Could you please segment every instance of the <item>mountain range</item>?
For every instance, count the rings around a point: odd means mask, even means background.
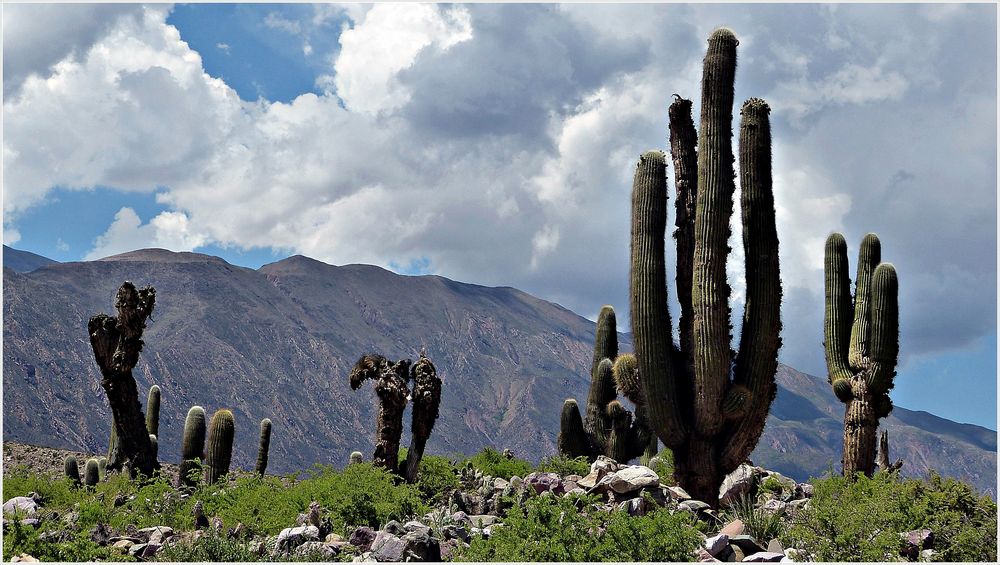
[[[156,383],[162,390],[159,451],[161,461],[177,461],[184,416],[191,405],[234,410],[237,426],[234,465],[249,469],[255,460],[259,420],[272,419],[270,472],[286,473],[309,468],[313,463],[345,464],[351,450],[371,454],[376,401],[371,384],[351,392],[346,374],[363,353],[376,352],[392,359],[416,357],[422,349],[433,360],[444,382],[440,415],[428,444],[428,454],[469,454],[489,445],[533,461],[554,453],[561,405],[566,397],[586,400],[595,323],[562,307],[510,287],[486,287],[433,276],[403,276],[369,265],[333,266],[298,255],[254,269],[236,266],[214,256],[149,248],[93,261],[61,263],[3,246],[3,439],[95,453],[106,450],[111,417],[86,332],[89,317],[112,310],[113,293],[124,280],[157,288],[156,308],[144,336],[146,344],[134,373],[141,391]],[[777,376],[779,391],[752,461],[802,481],[839,468],[843,410],[825,381],[780,364]],[[923,412],[896,407],[883,424],[889,432],[891,458],[904,458],[903,474],[922,477],[931,470],[966,480],[982,491],[993,492],[997,482],[996,432],[979,426],[957,423]],[[623,351],[632,348],[628,334],[618,335]]]

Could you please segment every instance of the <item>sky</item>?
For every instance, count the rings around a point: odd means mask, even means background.
[[[3,5],[3,243],[62,261],[90,260],[146,246],[209,253],[252,268],[298,253],[333,264],[370,263],[404,274],[437,274],[465,282],[519,288],[593,319],[603,304],[612,304],[627,331],[629,201],[634,164],[645,149],[667,149],[667,108],[675,92],[693,101],[699,113],[701,65],[709,33],[723,24],[740,38],[735,98],[764,97],[771,106],[774,186],[784,299],[781,361],[809,374],[826,375],[822,344],[824,240],[834,230],[845,234],[852,269],[864,234],[875,231],[899,275],[901,352],[893,398],[897,405],[997,429],[997,12],[992,4],[693,4],[379,4]],[[740,221],[735,217],[729,272],[738,322],[744,289]],[[667,244],[668,277],[673,297],[674,249]]]

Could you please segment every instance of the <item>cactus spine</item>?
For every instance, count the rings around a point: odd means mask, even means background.
[[[888,415],[893,407],[887,393],[892,389],[898,355],[898,282],[894,267],[888,263],[881,263],[881,245],[877,236],[871,232],[864,237],[860,249],[855,290],[853,301],[850,292],[846,241],[841,233],[833,233],[827,239],[825,253],[826,304],[824,326],[824,343],[828,372],[828,379],[837,398],[846,405],[843,456],[843,473],[850,478],[859,471],[870,477],[874,472],[876,435],[879,420]]]
[[[630,354],[618,355],[616,316],[612,307],[606,304],[601,310],[596,324],[594,352],[591,373],[591,384],[589,392],[585,418],[581,419],[578,406],[574,399],[568,399],[564,402],[557,442],[561,453],[570,457],[586,456],[593,461],[599,455],[605,455],[621,462],[626,462],[642,454],[651,447],[655,455],[656,441],[645,418],[644,402],[639,383],[639,375],[634,356]],[[636,405],[635,417],[621,405],[617,398],[620,392]]]
[[[375,391],[380,401],[376,422],[375,450],[372,463],[396,474],[400,474],[398,455],[402,429],[402,418],[410,391],[408,384],[409,379],[413,379],[414,412],[411,427],[413,433],[412,440],[402,474],[409,483],[415,481],[424,447],[439,413],[441,393],[441,381],[432,362],[421,352],[418,362],[414,364],[408,359],[393,362],[378,354],[365,354],[357,361],[349,375],[351,390],[356,390],[368,379],[375,380]]]
[[[270,443],[271,429],[272,425],[270,419],[264,418],[260,424],[260,433],[258,453],[255,471],[259,476],[263,477],[265,473],[268,461],[269,447]]]
[[[752,98],[742,105],[739,142],[741,197],[747,295],[739,353],[731,351],[729,288],[726,277],[727,243],[735,189],[731,132],[737,40],[733,32],[721,28],[712,33],[704,61],[700,132],[695,133],[690,101],[678,97],[669,108],[671,149],[677,194],[677,293],[681,307],[679,351],[674,345],[669,313],[664,256],[667,192],[665,155],[657,150],[642,154],[636,170],[632,196],[630,295],[632,329],[647,418],[659,438],[674,453],[676,481],[693,497],[717,507],[719,488],[725,475],[742,463],[757,444],[776,390],[775,377],[779,345],[781,288],[778,267],[778,246],[772,190],[769,109],[764,101]]]
[[[91,458],[87,460],[85,467],[84,485],[88,487],[93,487],[100,481],[98,460],[95,458]]]
[[[79,466],[77,458],[73,454],[66,457],[64,464],[64,469],[66,477],[70,479],[74,486],[78,487],[81,483],[81,478],[79,472]]]
[[[229,472],[235,430],[234,425],[234,418],[232,412],[226,409],[219,409],[213,415],[210,425],[206,444],[205,465],[206,480],[207,484],[213,484]]]
[[[146,411],[146,428],[149,435],[158,436],[159,417],[160,405],[160,388],[156,385],[152,385],[148,392]]]
[[[203,456],[206,433],[206,415],[204,409],[200,406],[194,406],[189,409],[185,421],[182,443],[182,458],[179,468],[179,477],[178,486],[195,486],[196,481],[192,476],[192,470],[200,468]]]

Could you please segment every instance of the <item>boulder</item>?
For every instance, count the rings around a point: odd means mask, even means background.
[[[493,480],[493,489],[498,491],[502,491],[510,485],[509,481],[498,477]]]
[[[452,522],[456,524],[461,524],[467,526],[471,526],[471,522],[468,516],[464,511],[458,511],[453,513],[451,517]]]
[[[708,504],[704,502],[692,499],[683,502],[679,504],[679,508],[695,513],[711,508]]]
[[[23,562],[39,562],[39,560],[28,554],[24,553],[13,557],[11,560],[12,563]]]
[[[359,548],[361,552],[366,552],[370,550],[372,544],[376,537],[375,531],[371,527],[363,526],[356,529],[350,536],[349,541],[351,544]]]
[[[717,556],[722,553],[722,549],[726,548],[729,542],[729,535],[722,533],[706,539],[703,543],[706,550],[713,556]]]
[[[781,544],[777,539],[773,539],[768,542],[766,550],[768,552],[775,552],[784,554],[784,549]]]
[[[378,532],[374,540],[371,545],[371,550],[374,558],[380,562],[397,562],[402,561],[406,544],[401,538],[393,534],[383,530]]]
[[[580,488],[587,489],[592,489],[607,475],[607,471],[603,469],[596,469],[586,476],[575,482]]]
[[[472,525],[479,528],[483,528],[492,525],[497,522],[498,518],[497,516],[486,514],[482,515],[473,515],[468,517]]]
[[[771,499],[766,502],[762,505],[762,509],[769,512],[773,514],[780,515],[784,514],[787,506],[787,503],[777,499]]]
[[[309,525],[283,529],[278,535],[275,544],[275,550],[278,552],[288,552],[308,541],[319,541],[319,530],[316,526]]]
[[[730,545],[734,545],[739,547],[743,551],[744,555],[750,555],[756,553],[766,551],[752,536],[745,535],[730,536]]]
[[[456,524],[450,524],[442,527],[441,529],[441,533],[445,540],[452,540],[450,539],[459,540],[467,543],[470,541],[471,537],[468,530],[464,526]]]
[[[134,545],[135,545],[135,541],[128,539],[120,539],[113,543],[112,547],[119,550],[122,554],[128,553],[129,549]]]
[[[145,560],[154,557],[159,550],[163,545],[156,543],[148,543],[143,551],[139,557]]]
[[[137,530],[137,535],[149,543],[158,544],[162,544],[163,540],[167,539],[174,535],[173,529],[167,526],[155,526]]]
[[[703,548],[700,547],[695,550],[696,562],[720,562],[712,554]]]
[[[10,499],[3,504],[3,516],[9,516],[18,513],[28,516],[33,516],[37,513],[38,507],[38,503],[33,498],[25,496],[18,496]]]
[[[746,464],[741,464],[739,467],[725,477],[719,491],[720,507],[729,507],[742,497],[753,496],[756,489],[760,478],[764,471]]]
[[[678,486],[667,486],[666,489],[669,496],[675,500],[682,502],[688,500],[692,498],[685,490]]]
[[[591,464],[591,473],[597,470],[602,470],[608,473],[614,472],[621,468],[622,466],[612,459],[605,456],[601,455]]]
[[[416,520],[412,520],[404,524],[403,528],[407,533],[417,531],[426,533],[430,531],[430,527]]]
[[[811,498],[813,494],[813,485],[806,483],[800,483],[796,486],[798,486],[797,491],[801,491],[803,497],[807,498]]]
[[[383,531],[390,533],[397,536],[400,536],[406,533],[406,531],[402,525],[396,520],[392,520],[387,523],[383,529]]]
[[[563,492],[562,487],[562,482],[558,474],[554,473],[533,472],[525,477],[524,481],[527,486],[534,488],[535,494],[540,494],[547,491],[551,491],[555,494],[560,494]]]
[[[440,543],[438,539],[430,536],[427,532],[420,532],[414,531],[403,536],[405,561],[437,562],[441,561]]]
[[[653,471],[647,467],[636,465],[622,468],[610,474],[600,481],[606,484],[615,492],[621,494],[633,492],[645,487],[653,487],[659,485],[659,476]]]
[[[323,560],[331,559],[339,553],[336,549],[328,545],[318,541],[307,541],[298,546],[294,551],[294,555],[300,557],[308,557],[314,559],[319,558]]]

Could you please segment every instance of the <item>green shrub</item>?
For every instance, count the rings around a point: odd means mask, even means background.
[[[643,517],[632,517],[623,512],[606,513],[597,509],[595,497],[549,497],[530,498],[524,506],[516,506],[509,511],[502,527],[495,529],[489,539],[474,537],[470,546],[459,552],[457,559],[464,561],[692,561],[692,552],[700,539],[691,526],[691,518],[683,513],[671,514],[667,509],[660,509]]]
[[[542,472],[551,472],[559,474],[562,477],[573,474],[583,476],[589,475],[590,469],[590,464],[587,458],[582,456],[573,458],[561,454],[543,458],[535,470]]]
[[[733,504],[724,514],[727,521],[738,519],[744,523],[745,533],[765,543],[772,539],[778,538],[784,532],[784,523],[779,515],[756,507],[752,498],[744,496],[736,500]]]
[[[416,485],[425,501],[433,506],[445,503],[453,490],[459,488],[460,484],[457,471],[448,458],[442,456],[424,455],[420,462]]]
[[[201,537],[193,542],[177,543],[166,545],[156,554],[156,561],[177,562],[252,562],[261,561],[260,557],[250,552],[246,542],[230,539],[211,530],[207,530]]]
[[[486,475],[508,479],[516,475],[523,478],[531,472],[532,468],[531,464],[524,460],[516,458],[507,458],[501,453],[490,447],[483,448],[483,450],[462,462],[462,467],[467,462],[471,462],[472,466]]]
[[[795,547],[806,551],[820,561],[882,561],[896,559],[902,546],[899,533],[926,527],[934,532],[936,559],[951,561],[996,561],[997,506],[988,497],[977,497],[969,486],[953,479],[942,479],[933,473],[929,480],[902,479],[896,474],[879,473],[870,479],[860,474],[854,482],[837,475],[813,481],[814,493],[808,508],[797,513],[782,540],[786,547]]]
[[[762,482],[760,486],[760,490],[764,492],[768,492],[776,495],[780,495],[784,488],[782,484],[776,477],[770,476]]]
[[[664,448],[655,456],[657,460],[652,460],[649,466],[660,478],[662,484],[667,484],[671,485],[676,484],[673,477],[674,471],[674,461],[672,451],[668,448]]]
[[[71,539],[61,542],[46,541],[39,538],[43,530],[37,530],[31,526],[26,526],[15,520],[11,522],[5,530],[3,537],[3,556],[12,557],[25,553],[43,561],[75,562],[100,560],[105,561],[134,561],[134,559],[121,554],[118,550],[107,547],[102,547],[91,540],[86,532],[79,532]]]

